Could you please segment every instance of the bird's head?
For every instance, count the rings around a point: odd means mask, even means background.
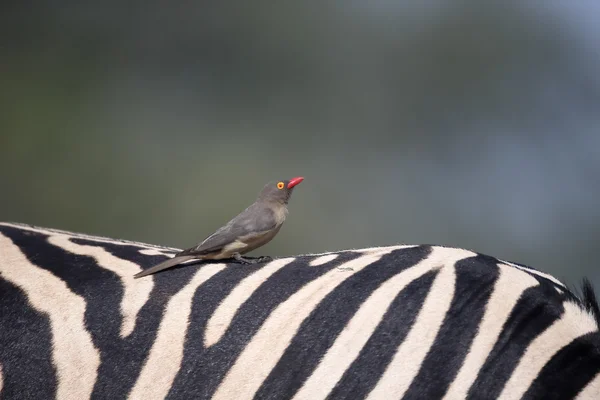
[[[287,180],[277,181],[268,183],[262,190],[259,196],[259,199],[269,201],[279,202],[285,204],[287,204],[292,193],[294,187],[300,183],[305,179],[302,177],[297,177]]]

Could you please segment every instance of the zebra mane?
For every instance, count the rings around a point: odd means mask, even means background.
[[[600,308],[595,290],[591,282],[585,277],[582,282],[582,291],[581,302],[586,311],[594,317],[598,326],[600,327]]]

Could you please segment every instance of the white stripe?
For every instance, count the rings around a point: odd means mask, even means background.
[[[169,300],[155,340],[142,370],[128,399],[161,399],[166,396],[181,366],[188,323],[192,307],[192,301],[197,288],[227,266],[224,264],[207,264],[198,270],[190,282]]]
[[[466,398],[469,391],[486,359],[496,343],[504,325],[525,289],[539,285],[538,281],[531,276],[515,268],[498,263],[499,276],[495,284],[477,333],[466,357],[455,379],[450,386],[444,398],[445,400],[460,399]]]
[[[140,254],[152,256],[158,255],[162,255],[172,257],[174,256],[173,252],[162,251],[157,249],[143,249],[139,250],[139,252]]]
[[[3,379],[3,373],[2,364],[0,364],[0,396],[2,393],[4,380]]]
[[[417,317],[406,338],[399,347],[390,363],[386,368],[385,372],[369,395],[367,399],[401,398],[404,394],[419,371],[426,354],[430,349],[436,337],[452,301],[455,289],[455,261],[476,255],[469,251],[452,249],[448,248],[448,260],[436,261],[441,268],[429,292]]]
[[[208,321],[205,333],[204,343],[207,348],[219,341],[229,326],[235,314],[238,310],[252,295],[258,288],[262,284],[276,272],[294,260],[294,258],[287,258],[273,261],[241,281],[229,294],[221,303]]]
[[[139,265],[127,260],[122,259],[115,256],[105,250],[101,247],[86,245],[81,245],[71,242],[69,237],[64,235],[54,235],[48,237],[48,242],[62,249],[78,255],[93,257],[99,266],[116,274],[119,278],[123,286],[123,295],[120,305],[121,312],[123,317],[121,323],[120,336],[125,337],[132,333],[134,329],[138,313],[148,299],[154,285],[153,279],[134,280],[133,275],[142,271]]]
[[[564,284],[554,277],[553,276],[543,272],[535,270],[534,269],[522,266],[509,262],[500,260],[501,262],[511,266],[530,273],[544,278],[549,280],[558,285],[564,287],[562,288],[566,288],[565,284]]]
[[[367,254],[374,254],[389,253],[395,250],[402,249],[410,248],[419,247],[419,245],[397,245],[393,246],[386,246],[366,248],[361,249],[349,250],[345,250],[348,251],[353,251],[361,253],[366,255]]]
[[[275,309],[247,345],[221,383],[212,400],[235,400],[251,399],[278,361],[293,338],[301,324],[322,300],[326,296],[340,284],[357,272],[380,259],[383,254],[383,253],[365,255],[345,263],[343,267],[352,269],[343,271],[333,269],[308,283]]]
[[[596,400],[600,398],[600,373],[595,376],[595,377],[577,396],[575,400]]]
[[[334,260],[338,257],[338,254],[331,254],[327,255],[321,256],[312,260],[309,264],[311,266],[319,266],[330,262]]]
[[[339,335],[333,345],[327,352],[316,369],[295,396],[294,400],[303,400],[324,399],[335,386],[346,370],[355,359],[373,333],[394,300],[401,291],[412,282],[434,268],[440,268],[441,257],[447,262],[448,249],[434,248],[431,255],[417,264],[393,276],[386,281],[369,296]],[[455,254],[463,258],[464,254]],[[468,256],[474,256],[471,252]]]
[[[498,399],[517,399],[521,398],[531,385],[546,363],[562,348],[578,337],[597,330],[596,324],[593,318],[580,308],[580,306],[570,302],[564,302],[563,305],[565,310],[561,318],[556,321],[534,340],[528,347],[525,353],[521,358],[511,377],[504,387],[504,388]]]
[[[0,233],[0,247],[3,251],[0,260],[0,269],[2,277],[22,289],[33,307],[40,312],[46,314],[49,319],[52,333],[52,355],[53,363],[56,368],[58,381],[57,398],[62,399],[84,399],[90,397],[96,380],[100,357],[98,350],[94,347],[91,336],[85,327],[84,316],[86,305],[85,300],[70,290],[66,283],[51,273],[32,264],[10,239]]]

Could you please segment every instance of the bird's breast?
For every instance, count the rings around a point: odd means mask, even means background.
[[[273,209],[273,213],[276,223],[276,225],[279,226],[284,222],[287,216],[288,212],[288,211],[287,207],[276,207]]]
[[[281,228],[281,223],[277,227],[269,231],[257,233],[243,237],[239,238],[238,240],[246,244],[246,246],[243,250],[239,250],[240,253],[243,254],[251,251],[262,246],[267,243],[271,241]]]

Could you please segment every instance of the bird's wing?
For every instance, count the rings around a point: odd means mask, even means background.
[[[220,250],[227,245],[233,242],[238,238],[251,235],[255,233],[263,233],[269,231],[277,226],[277,222],[274,213],[272,209],[264,205],[255,203],[249,207],[222,227],[209,236],[197,246],[187,249],[177,254],[177,256],[200,255],[211,253]]]

